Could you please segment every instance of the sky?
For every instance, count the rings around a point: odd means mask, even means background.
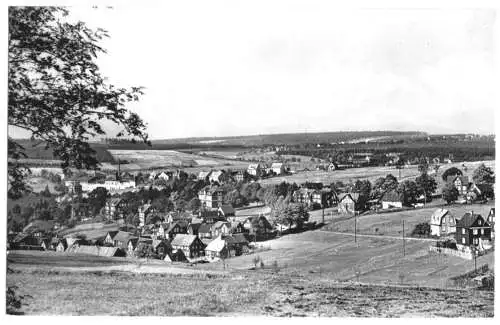
[[[495,11],[483,9],[348,9],[326,6],[326,2],[310,4],[298,0],[285,7],[281,2],[253,3],[213,1],[192,6],[190,2],[128,6],[116,5],[112,8],[83,6],[71,7],[72,19],[82,20],[92,27],[103,27],[112,36],[101,44],[108,52],[97,60],[102,72],[111,83],[121,86],[145,86],[145,94],[139,102],[129,106],[146,121],[151,139],[210,136],[226,136],[279,133],[372,130],[421,131],[432,133],[494,133],[495,81],[495,46],[494,37]],[[110,132],[115,128],[106,124]]]

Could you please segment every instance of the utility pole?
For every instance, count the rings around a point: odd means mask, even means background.
[[[404,221],[403,219],[402,229],[403,227],[402,231],[403,245],[403,256],[405,256],[405,238],[404,225]]]
[[[355,212],[354,218],[355,216],[354,221],[354,229],[355,239],[355,243],[357,243],[357,216],[355,211],[354,214]]]
[[[324,225],[325,221],[325,209],[323,204],[322,215],[322,222]]]

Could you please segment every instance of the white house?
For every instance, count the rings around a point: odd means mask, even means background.
[[[456,232],[456,221],[455,219],[448,210],[442,208],[435,210],[431,216],[431,220],[430,225],[431,235],[439,236],[451,234]]]

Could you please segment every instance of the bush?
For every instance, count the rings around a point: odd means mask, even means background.
[[[425,236],[429,236],[430,234],[430,226],[428,222],[424,223],[417,224],[411,234],[413,236],[420,236],[418,237]]]

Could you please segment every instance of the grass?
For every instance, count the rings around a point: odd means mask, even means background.
[[[122,273],[73,273],[69,272],[56,274],[47,271],[10,273],[7,277],[7,285],[18,285],[20,294],[29,293],[32,297],[27,300],[21,311],[29,315],[113,315],[144,316],[228,316],[240,315],[297,316],[325,316],[364,317],[368,316],[391,317],[414,316],[458,316],[493,317],[493,292],[477,291],[453,291],[392,286],[372,286],[322,281],[308,276],[295,276],[258,272],[235,272],[225,277],[203,277],[165,274],[153,275],[142,275]]]
[[[357,217],[357,231],[362,234],[378,235],[402,236],[402,221],[405,220],[405,235],[409,236],[414,228],[418,223],[429,222],[432,214],[435,210],[441,207],[450,211],[454,217],[460,219],[466,212],[473,211],[480,214],[486,218],[490,210],[494,206],[494,202],[488,204],[454,205],[416,209],[398,212],[362,215]],[[327,226],[328,230],[343,232],[354,232],[354,218],[352,217],[347,220],[332,223],[331,225]]]

